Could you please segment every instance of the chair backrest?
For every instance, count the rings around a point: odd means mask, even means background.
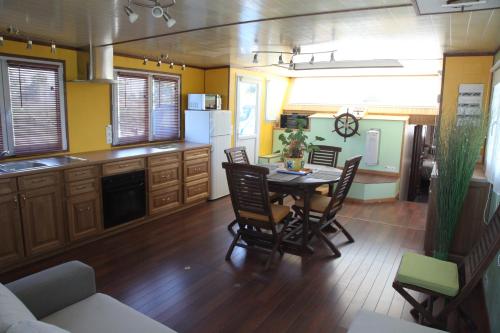
[[[224,151],[226,155],[227,159],[229,163],[250,164],[246,151],[246,147],[232,147],[234,148],[225,149]]]
[[[346,160],[341,176],[333,193],[332,198],[328,206],[327,211],[330,215],[335,214],[339,210],[340,210],[352,184],[361,160],[362,156],[356,156]]]
[[[492,218],[483,232],[480,239],[474,246],[469,254],[465,258],[463,262],[463,272],[464,284],[463,288],[467,289],[475,287],[476,283],[480,280],[500,249],[500,206],[499,206]]]
[[[322,145],[316,145],[320,149],[309,153],[308,159],[308,163],[311,164],[321,165],[333,167],[337,167],[338,155],[343,149],[339,147]]]
[[[229,187],[230,195],[233,207],[237,220],[239,220],[243,212],[245,217],[254,214],[261,216],[268,217],[271,222],[272,220],[271,204],[269,198],[269,194],[267,180],[267,174],[270,172],[268,168],[253,165],[237,163],[231,163],[225,162],[221,164],[225,170]]]

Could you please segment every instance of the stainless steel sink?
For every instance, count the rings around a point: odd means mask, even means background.
[[[176,150],[177,148],[175,146],[171,145],[166,144],[168,145],[163,145],[154,147],[154,148],[168,151],[172,150]]]
[[[28,170],[33,169],[43,168],[48,166],[47,164],[37,161],[20,161],[18,162],[11,162],[3,164],[0,164],[0,171],[5,172],[12,172]]]

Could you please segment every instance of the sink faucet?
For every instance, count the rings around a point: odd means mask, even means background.
[[[5,158],[9,155],[9,151],[2,151],[4,152],[0,152],[0,159]]]

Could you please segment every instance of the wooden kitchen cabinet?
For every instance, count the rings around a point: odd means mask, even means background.
[[[152,215],[170,211],[181,206],[182,200],[181,191],[179,186],[172,186],[164,190],[156,191],[151,193],[149,199],[149,211],[150,215]]]
[[[65,241],[63,218],[62,192],[59,186],[50,186],[26,191],[20,193],[20,197],[22,220],[24,235],[26,255],[35,255],[45,253],[63,246]]]
[[[188,182],[209,177],[210,167],[210,162],[208,157],[204,158],[193,160],[185,161],[184,166],[184,182]]]
[[[75,196],[67,199],[67,209],[69,237],[71,241],[77,240],[98,234],[102,229],[101,219],[100,198],[97,192],[91,192],[86,194]]]
[[[199,201],[206,200],[209,195],[209,180],[210,179],[206,178],[184,184],[184,203],[188,204]]]
[[[148,174],[149,178],[149,190],[152,191],[157,190],[163,188],[170,187],[178,184],[181,179],[181,168],[179,163],[175,162],[164,166],[159,166],[151,167]]]
[[[0,268],[18,261],[24,257],[24,245],[21,224],[21,219],[19,210],[17,193],[12,193],[12,194],[0,196]]]

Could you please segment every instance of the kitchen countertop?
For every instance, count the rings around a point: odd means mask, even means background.
[[[84,166],[103,163],[111,162],[119,160],[144,157],[159,154],[164,154],[209,147],[211,145],[188,142],[175,142],[177,143],[162,144],[147,146],[127,148],[122,148],[105,150],[51,157],[39,158],[11,161],[0,160],[0,165],[5,165],[18,162],[26,161],[39,162],[47,164],[47,166],[10,172],[0,172],[0,179],[15,176],[22,176],[37,173]],[[74,157],[77,159],[65,159],[65,157]]]

